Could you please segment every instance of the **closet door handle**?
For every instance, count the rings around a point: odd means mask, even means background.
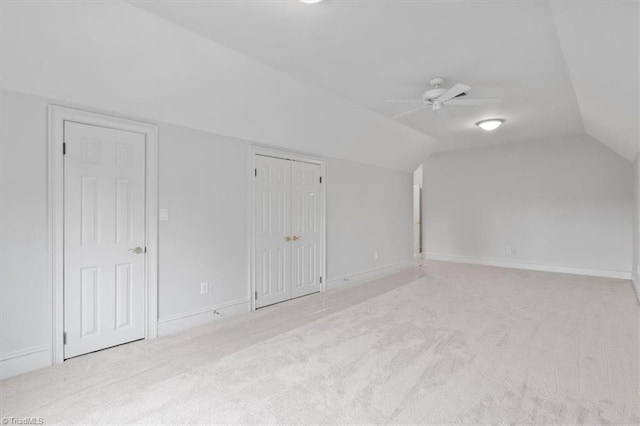
[[[302,236],[293,236],[293,241],[296,241],[303,238]]]

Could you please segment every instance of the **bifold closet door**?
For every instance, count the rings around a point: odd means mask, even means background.
[[[291,297],[290,239],[291,215],[291,170],[290,161],[282,159],[263,156],[256,156],[255,215],[255,276],[256,304],[257,308],[284,301]]]

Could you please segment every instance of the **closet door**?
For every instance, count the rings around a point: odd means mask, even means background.
[[[291,297],[297,297],[320,291],[320,283],[322,252],[322,204],[320,186],[320,165],[295,161],[291,161],[291,280],[292,284],[291,291]]]
[[[291,209],[291,161],[282,159],[263,156],[257,156],[256,161],[255,209],[255,272],[256,308],[284,301],[291,297],[291,267],[290,263]]]

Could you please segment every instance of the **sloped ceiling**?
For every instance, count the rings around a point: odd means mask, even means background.
[[[629,160],[633,160],[637,154],[639,139],[640,103],[639,68],[640,36],[638,23],[640,14],[638,2],[580,2],[552,1],[551,7],[557,28],[560,43],[572,81],[586,133],[603,143]]]
[[[628,159],[635,155],[637,138],[629,138],[638,128],[637,98],[638,18],[637,1],[504,1],[482,0],[452,1],[377,1],[327,0],[320,4],[304,5],[296,1],[266,2],[195,2],[175,0],[170,2],[132,0],[136,5],[285,72],[324,88],[345,99],[388,117],[405,110],[408,106],[386,103],[389,98],[420,98],[431,77],[444,76],[452,83],[463,82],[471,86],[470,97],[495,97],[503,99],[501,104],[481,107],[450,108],[451,114],[436,115],[429,111],[417,112],[396,121],[438,139],[437,150],[449,150],[498,143],[525,141],[585,131]],[[494,133],[480,133],[473,123],[488,117],[505,117],[508,123]]]
[[[409,171],[428,155],[436,143],[433,138],[335,96],[327,91],[294,78],[181,27],[124,2],[114,1],[76,2],[19,2],[1,1],[0,7],[0,87],[150,120],[175,124],[283,148]]]
[[[462,82],[471,86],[470,98],[502,98],[501,104],[478,107],[452,107],[449,114],[436,114],[426,109],[398,119],[399,123],[438,139],[438,151],[500,143],[540,139],[554,135],[582,133],[583,126],[570,78],[558,41],[551,12],[546,2],[497,1],[373,1],[327,0],[320,4],[306,5],[297,1],[233,2],[150,1],[144,0],[132,2],[146,10],[289,74],[324,88],[342,98],[388,117],[415,106],[385,102],[392,98],[420,99],[432,77],[443,76],[452,84]],[[495,133],[485,133],[475,126],[476,121],[493,117],[505,118],[508,123]]]
[[[410,171],[431,152],[587,133],[629,160],[638,151],[638,5],[636,1],[572,2],[470,0],[466,1],[366,0],[328,0],[311,6],[295,0],[267,1],[159,1],[1,2],[0,87],[232,136],[256,142]],[[472,86],[469,97],[496,97],[503,100],[499,105],[451,108],[452,115],[437,115],[425,110],[393,121],[389,118],[406,107],[385,102],[388,98],[419,98],[435,75]],[[473,123],[491,117],[507,118],[506,124],[492,134],[480,131]]]

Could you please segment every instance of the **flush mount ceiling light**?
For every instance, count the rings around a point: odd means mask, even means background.
[[[300,2],[308,4],[318,3],[324,0],[299,0]]]
[[[492,131],[496,129],[502,124],[505,122],[505,119],[486,119],[488,120],[483,120],[476,123],[477,126],[486,131]]]

